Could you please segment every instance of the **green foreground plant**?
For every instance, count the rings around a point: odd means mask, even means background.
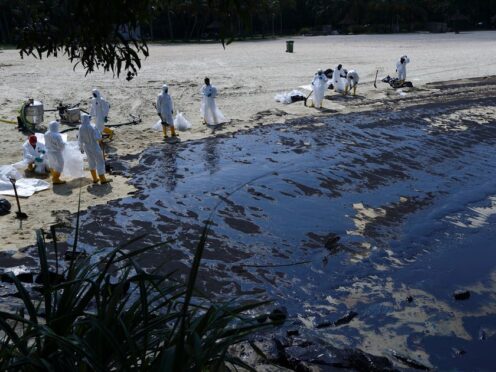
[[[223,370],[230,365],[253,369],[229,353],[228,348],[246,339],[251,334],[274,324],[268,322],[260,323],[257,317],[248,315],[251,310],[266,304],[266,302],[245,302],[211,303],[194,290],[203,250],[208,234],[208,223],[204,229],[196,250],[187,286],[172,279],[173,272],[163,276],[155,272],[149,274],[135,262],[138,256],[164,245],[163,243],[138,249],[128,250],[129,246],[141,238],[136,238],[100,256],[77,256],[59,275],[59,255],[54,227],[52,232],[55,255],[55,271],[51,271],[47,253],[47,246],[42,229],[36,232],[41,284],[38,290],[41,295],[30,292],[13,274],[11,277],[23,305],[14,313],[0,311],[0,371],[26,371],[39,370],[62,371],[122,371],[127,370],[180,371],[193,370],[212,371]],[[76,221],[76,235],[72,249],[73,257],[77,255],[77,232],[79,228],[79,212]]]

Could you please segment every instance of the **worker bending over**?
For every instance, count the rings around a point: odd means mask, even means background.
[[[345,90],[345,94],[348,94],[349,90],[353,89],[353,94],[355,97],[356,93],[356,89],[359,81],[359,77],[358,73],[354,70],[349,70],[346,77],[347,81],[346,89]]]

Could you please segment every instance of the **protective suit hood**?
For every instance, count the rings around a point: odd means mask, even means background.
[[[53,121],[49,123],[49,131],[54,133],[58,133],[60,128],[60,125],[58,121]]]
[[[166,84],[165,83],[162,87],[162,92],[164,93],[168,93],[168,85]]]
[[[100,99],[98,98],[102,98],[101,97],[100,93],[98,89],[93,89],[92,92],[94,96],[97,96],[94,98]]]
[[[90,125],[90,118],[91,118],[90,116],[86,114],[82,114],[81,117],[81,121],[82,125]]]

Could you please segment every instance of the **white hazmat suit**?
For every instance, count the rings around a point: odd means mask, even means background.
[[[168,137],[167,132],[167,127],[169,127],[171,132],[171,137],[176,137],[177,135],[175,131],[173,114],[174,110],[174,105],[173,101],[171,97],[168,93],[168,87],[165,83],[162,87],[162,92],[157,96],[156,106],[157,112],[161,120],[162,127],[164,138],[165,139]]]
[[[96,183],[100,180],[97,175],[100,177],[105,175],[105,163],[102,150],[100,147],[99,142],[102,138],[100,132],[90,124],[90,116],[82,113],[81,118],[82,123],[79,129],[79,134],[78,138],[80,151],[86,153],[89,167],[94,183]]]
[[[217,90],[213,85],[207,84],[202,87],[201,91],[202,97],[201,107],[200,111],[203,118],[208,125],[215,125],[227,122],[226,118],[224,116],[220,110],[216,107],[215,99],[217,96]]]
[[[406,64],[410,63],[410,62],[409,58],[405,55],[398,60],[398,61],[396,65],[396,71],[398,75],[398,79],[401,81],[405,81],[406,79],[407,73],[406,68]]]
[[[341,64],[334,69],[332,78],[332,82],[334,86],[334,90],[338,92],[343,92],[345,91],[346,81],[346,73]]]
[[[49,167],[51,171],[52,175],[53,184],[66,183],[60,180],[60,175],[64,167],[64,162],[63,153],[65,146],[65,144],[59,131],[60,124],[56,120],[49,123],[49,128],[44,137],[48,158]]]
[[[314,76],[312,83],[313,90],[313,94],[314,106],[318,108],[322,108],[322,102],[324,98],[328,80],[322,70],[319,70]]]
[[[105,122],[106,122],[110,107],[109,103],[102,97],[98,89],[93,89],[93,97],[91,101],[91,105],[90,114],[94,119],[95,125],[99,132],[102,133],[105,127]]]
[[[156,106],[157,112],[161,118],[163,123],[165,123],[169,126],[173,126],[174,119],[173,118],[174,106],[173,101],[171,97],[168,93],[168,85],[163,85],[161,93],[157,96]]]
[[[347,87],[346,92],[349,89],[353,88],[353,93],[355,96],[356,92],[356,88],[359,81],[359,77],[358,73],[354,70],[350,70],[347,74],[346,78],[347,82]]]
[[[45,173],[48,167],[48,163],[46,159],[46,147],[41,143],[37,141],[34,147],[27,139],[23,145],[23,157],[24,161],[28,164],[28,169],[33,170],[37,173]]]

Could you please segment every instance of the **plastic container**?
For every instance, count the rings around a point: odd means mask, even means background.
[[[294,47],[294,41],[290,40],[286,41],[286,52],[289,53],[293,53]]]

